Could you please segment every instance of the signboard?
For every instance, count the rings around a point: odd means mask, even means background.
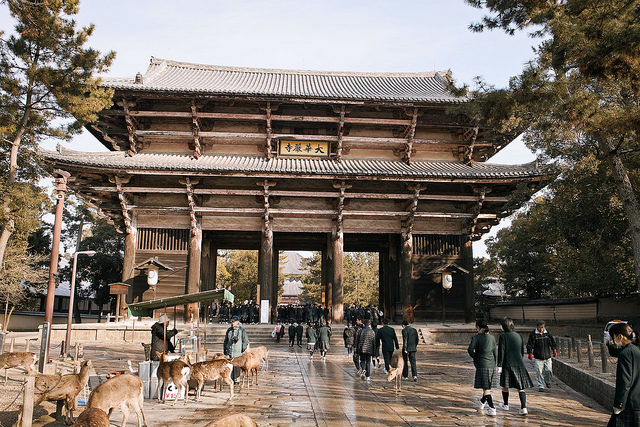
[[[261,300],[260,309],[260,323],[269,323],[269,300]]]
[[[285,157],[315,157],[328,158],[330,153],[330,147],[328,141],[320,142],[290,141],[284,140],[279,140],[278,145],[278,156]]]

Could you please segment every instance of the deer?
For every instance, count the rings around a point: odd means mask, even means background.
[[[268,359],[269,349],[265,346],[258,346],[254,348],[251,348],[247,351],[259,356],[260,360],[265,362],[265,371],[269,372],[268,371]]]
[[[253,353],[247,351],[241,355],[232,359],[231,364],[236,367],[240,367],[243,371],[244,375],[242,383],[244,383],[244,378],[248,379],[247,380],[247,387],[250,387],[251,381],[255,373],[255,385],[259,384],[258,383],[258,371],[260,367],[260,362],[261,360],[259,356]],[[251,375],[251,378],[248,376]]]
[[[222,417],[205,425],[204,427],[256,427],[257,423],[253,419],[246,415],[239,413],[232,413],[234,414],[229,414]]]
[[[13,368],[22,368],[27,373],[35,373],[35,364],[37,361],[37,355],[31,352],[9,352],[0,354],[0,368],[5,368],[5,385],[8,380],[8,369]]]
[[[174,406],[183,388],[185,391],[185,405],[187,404],[188,396],[188,380],[191,369],[187,357],[186,360],[179,359],[171,361],[167,361],[166,354],[163,352],[162,354],[156,353],[160,358],[160,363],[157,370],[158,386],[157,390],[159,402],[165,403],[165,386],[171,382],[178,387],[178,392],[174,400],[173,405]]]
[[[397,391],[401,390],[402,372],[404,369],[404,360],[402,356],[398,351],[392,355],[390,362],[390,367],[389,372],[387,376],[387,381],[395,380],[395,390]]]
[[[230,386],[230,401],[234,396],[234,384],[231,378],[233,367],[233,365],[226,360],[211,360],[209,361],[199,362],[191,366],[190,382],[195,382],[196,401],[200,401],[201,392],[205,381],[219,380],[221,386],[223,381]]]
[[[105,411],[97,408],[86,408],[79,416],[73,426],[74,427],[110,427],[109,419]]]
[[[35,392],[33,409],[45,401],[64,401],[64,405],[66,410],[65,421],[67,424],[71,424],[73,420],[73,409],[75,409],[76,397],[86,385],[88,381],[90,372],[93,366],[91,361],[82,361],[80,372],[76,374],[58,375],[48,375],[40,374],[35,377]],[[21,425],[24,407],[19,413],[17,425]]]
[[[98,409],[104,411],[108,421],[115,407],[120,407],[123,414],[122,427],[126,425],[131,408],[133,408],[137,415],[138,427],[142,426],[141,419],[145,426],[147,425],[143,407],[144,400],[143,383],[141,379],[137,376],[129,374],[123,374],[114,377],[101,384],[92,391],[87,402],[87,408]]]

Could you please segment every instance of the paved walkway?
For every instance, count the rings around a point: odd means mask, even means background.
[[[269,372],[260,372],[259,385],[236,391],[236,397],[228,403],[228,387],[221,392],[214,392],[212,386],[207,385],[201,402],[189,402],[186,406],[179,402],[175,407],[149,400],[145,401],[145,411],[149,427],[193,425],[200,426],[231,412],[242,412],[254,418],[260,426],[292,425],[301,426],[353,426],[357,425],[424,426],[492,425],[497,426],[541,425],[548,426],[604,426],[608,419],[607,410],[591,400],[554,381],[554,386],[549,393],[529,392],[527,398],[530,415],[526,417],[518,416],[519,403],[517,393],[511,393],[511,410],[507,413],[499,411],[497,417],[487,417],[476,409],[479,392],[472,388],[474,369],[465,347],[446,345],[421,345],[418,359],[419,382],[405,381],[400,392],[395,393],[392,383],[387,382],[381,368],[373,372],[370,386],[355,376],[352,362],[344,356],[344,349],[333,347],[325,363],[317,356],[311,362],[303,348],[295,347],[291,349],[285,344],[271,345]],[[103,373],[107,370],[126,368],[126,359],[140,360],[142,353],[140,344],[102,345],[93,349],[88,342],[85,346],[85,356],[92,359],[99,373]],[[46,403],[35,411],[34,426],[63,426],[63,422],[54,422],[44,415],[54,409],[54,405]],[[16,420],[17,410],[13,408],[0,419],[0,425],[8,425]],[[116,409],[111,419],[113,425],[121,425],[121,412]],[[136,426],[136,417],[132,412],[127,425]],[[501,401],[500,391],[496,389],[493,394],[495,403]],[[19,377],[17,371],[13,370],[11,377]],[[13,397],[15,391],[4,390]]]

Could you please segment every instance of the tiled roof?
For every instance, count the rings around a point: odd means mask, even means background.
[[[158,92],[189,93],[208,95],[226,95],[328,99],[368,101],[448,103],[465,102],[467,98],[454,96],[447,88],[447,79],[444,73],[439,72],[421,73],[367,73],[306,71],[229,67],[195,64],[152,58],[149,67],[140,81],[136,82],[136,78],[105,78],[102,85],[118,89]]]
[[[533,163],[522,165],[505,165],[482,163],[474,163],[467,165],[461,162],[445,161],[416,161],[408,165],[400,160],[372,160],[344,159],[340,162],[328,159],[311,159],[273,158],[269,160],[263,157],[218,155],[203,155],[197,160],[190,155],[171,153],[140,153],[130,157],[125,152],[81,152],[65,149],[58,151],[42,150],[44,156],[48,161],[61,166],[94,167],[109,169],[153,171],[176,171],[188,173],[230,174],[234,173],[263,174],[282,174],[349,177],[375,177],[379,176],[405,178],[479,179],[502,178],[526,178],[542,176],[543,172]]]

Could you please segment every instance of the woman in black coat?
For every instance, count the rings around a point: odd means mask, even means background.
[[[365,379],[368,382],[370,382],[370,375],[371,357],[374,353],[375,349],[375,334],[370,326],[370,320],[366,320],[364,327],[358,336],[357,351],[360,355],[360,367],[362,370],[361,378]]]

